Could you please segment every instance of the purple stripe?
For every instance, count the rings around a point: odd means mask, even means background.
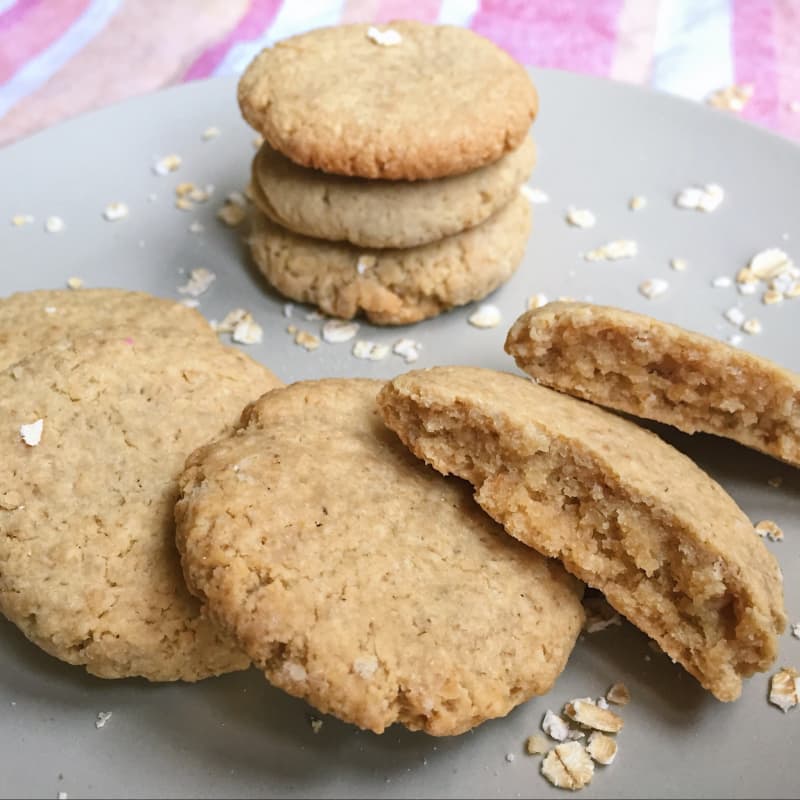
[[[24,19],[27,14],[37,6],[41,4],[42,0],[17,0],[16,3],[0,15],[0,31],[7,30]]]

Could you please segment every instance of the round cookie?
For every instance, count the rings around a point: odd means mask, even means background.
[[[534,165],[536,152],[533,140],[526,136],[520,146],[493,163],[466,174],[427,181],[379,181],[333,175],[298,166],[265,143],[253,161],[254,201],[271,220],[296,233],[332,241],[348,241],[356,246],[370,248],[407,248],[426,244],[463,231],[481,223],[507,204],[529,176]]]
[[[4,369],[30,353],[52,344],[67,336],[96,331],[103,332],[113,326],[132,327],[143,330],[161,329],[173,331],[188,337],[203,337],[209,340],[217,338],[202,314],[174,301],[144,293],[117,289],[92,289],[23,291],[0,299],[0,369]]]
[[[469,367],[439,367],[405,373],[385,386],[378,399],[385,420],[415,454],[444,474],[453,474],[471,481],[479,504],[511,534],[543,554],[560,559],[571,573],[603,592],[609,603],[655,641],[721,701],[735,700],[741,692],[742,679],[772,666],[786,621],[780,567],[735,501],[691,460],[652,433],[612,413],[541,386],[516,375]]]
[[[233,634],[271,683],[342,719],[378,733],[395,722],[436,735],[459,734],[489,718],[502,716],[529,697],[547,692],[563,668],[582,625],[581,586],[556,563],[515,542],[474,504],[464,483],[445,479],[419,463],[381,422],[374,397],[382,384],[376,380],[330,380],[300,382],[262,397],[243,414],[239,431],[195,452],[188,461],[176,507],[177,540],[189,586],[205,599],[210,615]]]
[[[271,285],[282,294],[295,301],[314,304],[331,316],[349,319],[361,312],[373,323],[388,325],[405,324],[432,317],[450,308],[483,298],[507,280],[517,268],[522,258],[530,228],[530,203],[519,194],[511,203],[479,226],[431,244],[409,249],[363,250],[346,243],[331,243],[295,234],[277,225],[258,212],[253,213],[249,243],[254,260]]]
[[[246,403],[281,383],[267,370],[242,353],[211,341],[132,330],[128,334],[89,335],[63,340],[20,361],[0,374],[0,611],[29,638],[52,655],[106,679],[140,675],[153,681],[192,680],[248,667],[248,658],[204,616],[199,602],[186,589],[175,544],[173,511],[178,478],[188,454],[235,423]],[[24,427],[43,419],[40,442],[23,441]]]
[[[255,57],[239,82],[238,98],[243,117],[276,149],[296,163],[335,174],[395,180],[431,179],[467,172],[494,161],[520,145],[538,109],[537,93],[525,69],[497,45],[465,28],[399,20],[388,27],[402,40],[389,46],[376,42],[375,29],[365,23],[319,29],[281,41]]]

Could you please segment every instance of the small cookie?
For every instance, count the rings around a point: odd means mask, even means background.
[[[117,289],[82,289],[73,291],[64,289],[22,292],[0,299],[0,369],[4,369],[29,354],[54,343],[67,336],[95,331],[102,332],[113,326],[146,330],[170,330],[184,336],[205,338],[211,340],[216,338],[208,323],[200,313],[173,301],[144,293]]]
[[[743,677],[768,669],[777,655],[777,636],[786,627],[780,567],[731,497],[692,461],[647,430],[599,408],[539,386],[521,377],[483,369],[447,367],[408,373],[387,384],[378,399],[384,418],[414,453],[445,474],[453,473],[472,482],[479,504],[511,534],[545,555],[560,558],[570,572],[604,593],[609,603],[652,638],[720,700],[729,701],[739,697]]]
[[[494,216],[475,228],[433,243],[410,249],[363,250],[346,243],[332,243],[295,234],[275,224],[257,211],[253,213],[249,243],[254,260],[271,285],[284,295],[295,301],[314,304],[331,316],[349,319],[361,312],[373,323],[387,325],[405,324],[432,317],[448,309],[483,298],[510,278],[522,259],[530,227],[530,203],[520,195]]]
[[[262,51],[249,65],[238,85],[238,100],[244,118],[276,149],[298,164],[336,174],[395,180],[431,179],[467,172],[494,161],[520,145],[538,109],[537,93],[525,69],[508,54],[488,40],[464,28],[402,21],[390,23],[401,41],[389,46],[378,43],[372,26],[361,24],[322,28],[284,40]]]
[[[704,432],[726,437],[800,467],[800,376],[764,358],[746,352],[709,337],[639,314],[615,308],[574,302],[556,302],[524,314],[512,325],[505,346],[520,367],[543,384],[596,403],[674,426],[687,433]]]
[[[521,145],[495,162],[470,173],[432,181],[377,181],[332,175],[298,166],[265,143],[254,160],[253,171],[254,201],[271,220],[296,233],[332,241],[348,241],[356,246],[370,248],[405,248],[423,245],[479,225],[508,203],[531,173],[536,155],[533,139],[526,137]]]
[[[394,722],[435,735],[459,734],[490,718],[504,715],[527,698],[548,691],[563,668],[581,627],[581,586],[556,563],[517,543],[476,506],[463,482],[446,480],[414,459],[381,421],[375,401],[380,381],[331,379],[298,383],[263,396],[244,413],[237,432],[195,452],[188,461],[176,507],[177,539],[188,584],[206,603],[209,614],[232,633],[271,683],[325,711],[378,734]]]
[[[31,640],[52,655],[106,679],[140,675],[153,681],[192,680],[248,667],[248,658],[202,614],[200,603],[186,590],[174,541],[173,507],[177,493],[176,481],[190,452],[234,423],[246,402],[281,383],[270,372],[240,352],[211,341],[132,330],[129,335],[85,336],[63,340],[18,362],[0,374],[0,609]],[[39,443],[23,426],[34,424],[42,419]]]

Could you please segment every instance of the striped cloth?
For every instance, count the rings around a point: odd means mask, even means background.
[[[0,143],[11,141],[77,113],[179,82],[240,73],[256,52],[277,40],[317,26],[356,21],[385,22],[402,17],[467,26],[497,42],[525,64],[571,70],[649,86],[703,102],[716,90],[735,84],[752,84],[753,94],[740,116],[800,141],[800,0],[481,0],[168,0],[0,0]]]

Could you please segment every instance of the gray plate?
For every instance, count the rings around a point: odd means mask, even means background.
[[[598,769],[585,797],[710,797],[797,796],[798,709],[785,715],[767,703],[768,675],[748,680],[741,701],[721,705],[628,624],[582,638],[555,690],[464,736],[440,740],[394,727],[380,738],[327,718],[316,736],[307,722],[308,706],[269,687],[255,671],[189,685],[152,686],[137,680],[104,682],[42,654],[8,623],[0,623],[0,792],[6,796],[198,796],[474,796],[547,797],[560,795],[538,773],[540,759],[523,754],[524,738],[537,730],[543,713],[576,696],[601,695],[613,681],[625,680],[632,692],[614,766]],[[534,229],[523,265],[513,279],[490,299],[504,312],[500,327],[482,331],[468,325],[466,308],[404,330],[362,327],[361,336],[388,343],[409,335],[425,345],[417,366],[458,363],[513,369],[501,346],[507,329],[533,292],[592,299],[642,311],[723,338],[735,331],[721,313],[737,303],[765,325],[762,335],[744,338],[743,346],[800,370],[800,299],[765,308],[757,296],[739,297],[735,288],[711,289],[712,277],[733,274],[759,249],[778,246],[791,251],[800,239],[800,151],[791,143],[692,104],[621,85],[556,72],[536,71],[543,112],[534,129],[541,157],[532,184],[548,191],[553,202],[535,207]],[[327,376],[391,376],[409,368],[397,355],[375,363],[355,360],[348,345],[324,345],[310,354],[298,348],[287,334],[282,300],[269,291],[250,265],[236,234],[213,218],[225,192],[244,187],[254,138],[238,117],[233,79],[186,85],[83,116],[0,151],[0,221],[20,212],[34,214],[36,223],[18,229],[0,224],[0,292],[61,286],[74,274],[91,286],[120,286],[175,297],[185,271],[200,265],[216,271],[218,279],[201,301],[201,310],[212,319],[239,305],[250,309],[266,331],[264,345],[247,348],[286,381]],[[666,434],[720,480],[753,519],[773,518],[786,530],[786,541],[769,544],[786,574],[789,619],[800,621],[800,589],[796,578],[800,553],[800,472],[722,440]],[[726,202],[713,214],[677,210],[672,203],[677,190],[711,180],[726,188]],[[617,237],[637,239],[641,253],[633,261],[586,263],[579,253]],[[186,180],[217,187],[211,202],[188,214],[174,208],[174,186]],[[591,231],[569,228],[563,212],[571,204],[593,209],[599,222]],[[640,281],[654,276],[668,279],[670,291],[650,302],[636,292]],[[174,152],[184,157],[180,171],[160,178],[150,170],[156,158]],[[800,639],[783,636],[779,664],[800,666]],[[122,200],[131,207],[128,219],[110,224],[101,217],[107,203]],[[61,234],[45,234],[41,223],[50,214],[61,215],[68,226]],[[648,196],[648,208],[631,213],[626,202],[634,193]],[[671,257],[686,257],[690,270],[678,274],[667,266]],[[306,321],[299,306],[292,321],[315,333],[320,322]],[[97,712],[111,710],[114,717],[99,731],[94,724]],[[221,128],[221,137],[204,142],[200,135],[211,124]],[[187,232],[193,218],[206,225],[202,234]],[[766,483],[777,475],[784,479],[780,489]]]

